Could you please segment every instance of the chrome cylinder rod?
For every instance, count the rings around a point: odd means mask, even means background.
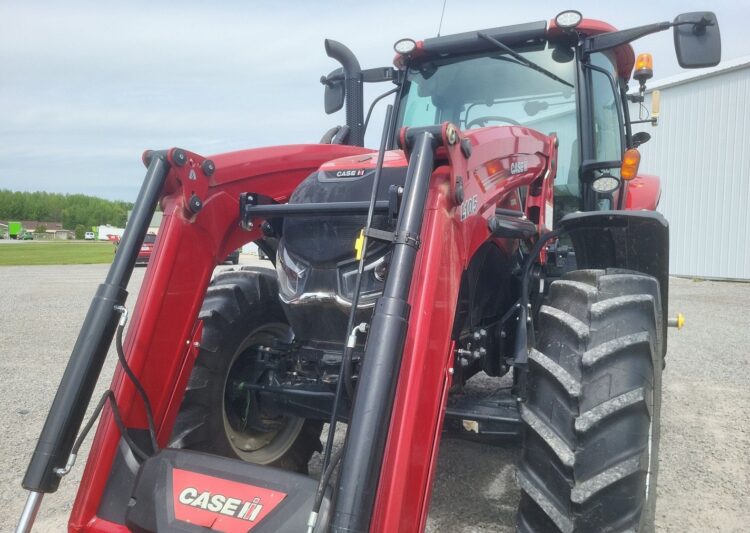
[[[30,490],[23,510],[16,528],[15,533],[27,533],[31,532],[35,520],[41,504],[44,493]]]

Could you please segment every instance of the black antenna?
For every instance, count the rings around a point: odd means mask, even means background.
[[[440,37],[441,28],[442,28],[443,19],[447,2],[447,0],[444,0],[443,4],[439,26],[437,34],[437,37]]]

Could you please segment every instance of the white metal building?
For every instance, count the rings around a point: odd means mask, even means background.
[[[662,194],[658,210],[670,221],[670,271],[672,275],[750,280],[750,55],[736,60],[726,61],[713,68],[683,74],[648,84],[645,106],[651,111],[651,91],[658,89],[661,93],[660,113],[657,128],[646,125],[638,128],[651,134],[652,140],[638,148],[642,155],[640,172],[661,176]],[[631,119],[638,120],[638,105],[630,105]]]

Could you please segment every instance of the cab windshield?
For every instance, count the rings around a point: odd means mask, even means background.
[[[563,211],[580,209],[579,158],[576,111],[574,55],[570,48],[555,47],[547,44],[515,49],[520,54],[563,80],[557,80],[522,63],[501,50],[480,55],[443,58],[423,62],[408,70],[406,83],[399,109],[399,125],[409,127],[429,126],[449,121],[466,130],[488,126],[523,125],[545,134],[556,133],[559,139],[557,176],[555,182],[556,203]]]

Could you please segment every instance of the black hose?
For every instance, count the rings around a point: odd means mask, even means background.
[[[77,437],[71,451],[71,455],[77,455],[85,439],[103,410],[105,403],[109,400],[113,415],[114,421],[123,439],[131,450],[142,462],[152,455],[145,452],[132,440],[122,419],[113,391],[109,388],[103,394],[89,419]],[[116,337],[116,348],[118,359],[126,374],[133,384],[144,402],[151,441],[154,453],[159,450],[156,438],[155,426],[150,402],[141,384],[126,361],[122,344],[122,339],[124,323],[117,326]]]
[[[331,462],[322,474],[321,481],[318,486],[314,502],[313,511],[317,513],[320,509],[325,495],[325,491],[330,482],[333,472],[343,456],[344,446],[342,445],[334,454],[331,459]]]
[[[77,456],[80,449],[85,439],[101,413],[106,402],[109,401],[115,423],[123,439],[136,457],[141,461],[145,461],[149,456],[131,438],[122,420],[120,412],[113,393],[109,388],[102,395],[97,405],[88,421],[79,434],[71,450],[71,455]],[[67,474],[67,467],[65,471],[59,475]]]
[[[369,108],[366,117],[364,124],[363,131],[363,136],[365,135],[367,130],[372,113],[375,106],[378,102],[387,96],[394,93],[398,91],[398,86],[380,95],[374,99]]]
[[[135,375],[126,360],[122,345],[122,337],[124,328],[124,324],[121,322],[117,329],[116,336],[116,349],[119,361],[124,371],[133,384],[137,392],[141,398],[144,404],[152,447],[154,453],[159,452],[159,448],[156,437],[155,426],[151,404],[146,392],[141,383]]]

